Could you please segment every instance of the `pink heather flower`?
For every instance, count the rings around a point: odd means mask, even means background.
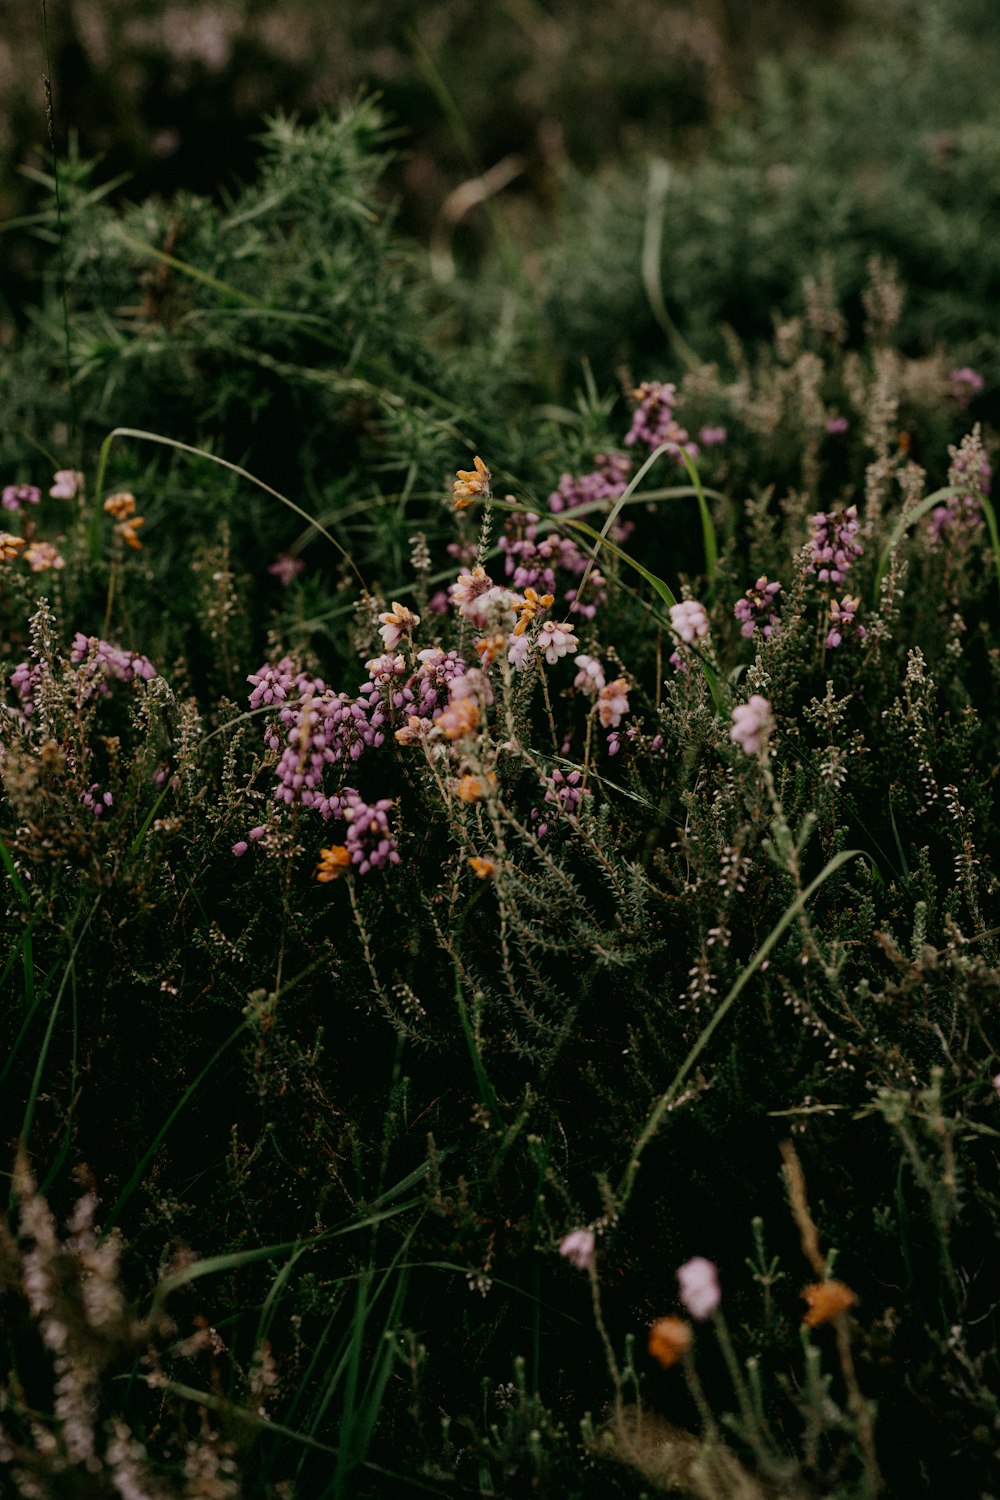
[[[669,612],[671,627],[675,633],[684,644],[690,645],[708,635],[709,627],[707,612],[702,604],[693,600],[685,600],[671,607]]]
[[[20,511],[25,504],[37,505],[41,499],[41,492],[37,487],[27,484],[9,485],[4,488],[0,497],[0,504],[7,510],[13,512]]]
[[[438,615],[445,615],[448,613],[449,601],[448,594],[443,590],[438,590],[431,597],[428,603],[428,609],[431,614]]]
[[[574,687],[593,697],[597,695],[605,686],[605,679],[603,671],[599,662],[591,656],[584,654],[579,654],[575,659],[575,663],[580,670],[574,680]]]
[[[248,836],[249,840],[255,842],[261,839],[267,831],[266,825],[260,825],[251,829]]]
[[[740,745],[747,754],[754,755],[760,752],[774,726],[769,701],[755,693],[746,704],[737,706],[732,712],[733,726],[729,734],[732,741]]]
[[[999,1073],[993,1077],[992,1084],[995,1092],[1000,1098],[1000,1073]]]
[[[704,448],[723,444],[727,439],[727,428],[721,426],[703,426],[699,432],[699,442]]]
[[[590,1229],[577,1229],[565,1236],[559,1245],[559,1254],[568,1260],[579,1270],[589,1272],[594,1265],[595,1251],[595,1235]]]
[[[979,372],[969,367],[963,367],[952,370],[949,375],[952,388],[952,393],[960,406],[964,408],[969,405],[972,395],[977,394],[984,389],[984,378]]]
[[[390,610],[379,615],[380,624],[379,633],[382,637],[386,651],[394,651],[402,638],[412,632],[420,622],[420,617],[394,600]]]
[[[463,571],[456,582],[449,587],[449,594],[452,604],[462,616],[479,625],[484,624],[491,608],[505,599],[506,591],[495,584],[482,567],[477,564],[469,571]]]
[[[844,434],[848,431],[849,425],[847,418],[840,415],[833,415],[826,421],[825,428],[828,435],[835,436],[839,436]]]
[[[240,840],[233,844],[231,852],[236,857],[242,857],[248,850],[249,846],[247,842]]]
[[[49,492],[51,497],[59,499],[72,499],[83,485],[84,476],[80,471],[66,470],[58,470],[54,477],[54,483]]]
[[[721,1294],[716,1265],[705,1257],[694,1257],[677,1270],[680,1301],[691,1317],[697,1320],[705,1320],[715,1312],[721,1300]]]
[[[698,445],[690,441],[687,431],[678,424],[674,416],[673,408],[676,397],[676,387],[672,384],[663,384],[659,382],[645,382],[631,394],[637,403],[630,429],[624,440],[627,447],[641,441],[652,451],[664,444],[669,444],[668,450],[682,463],[682,452],[686,452],[693,458],[698,458]]]
[[[384,684],[396,677],[404,675],[406,671],[406,663],[403,655],[387,653],[380,656],[366,661],[365,666],[371,678]]]
[[[860,526],[857,515],[857,507],[853,505],[840,512],[816,513],[810,519],[810,571],[815,572],[820,582],[843,583],[847,573],[857,558],[861,556],[863,548],[856,539]]]
[[[267,569],[269,574],[278,578],[283,587],[288,587],[294,578],[303,572],[304,566],[303,560],[286,553],[279,553]]]
[[[579,649],[579,642],[568,622],[561,624],[546,620],[539,631],[537,643],[539,650],[543,652],[546,660],[552,666],[561,658]]]
[[[629,712],[628,690],[630,685],[624,678],[618,678],[600,689],[598,700],[598,716],[603,729],[617,729],[623,716]]]
[[[531,655],[532,647],[529,636],[525,634],[520,636],[510,636],[508,644],[507,659],[517,672],[522,672],[526,670]]]
[[[737,603],[734,609],[734,616],[741,624],[741,635],[746,638],[752,637],[755,629],[759,628],[766,639],[770,637],[780,617],[771,608],[777,594],[781,589],[780,582],[769,582],[766,575],[762,575]]]
[[[52,544],[46,541],[40,540],[29,543],[23,554],[24,559],[28,564],[32,572],[38,573],[50,570],[60,571],[65,567],[65,562],[62,556]]]
[[[835,649],[841,645],[848,632],[858,641],[863,640],[867,633],[864,626],[857,623],[855,616],[860,602],[859,598],[846,595],[839,601],[832,600],[830,606],[831,627],[825,642],[827,649]]]

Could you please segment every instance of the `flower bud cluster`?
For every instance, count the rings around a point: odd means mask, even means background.
[[[860,527],[856,506],[852,505],[844,511],[814,514],[810,519],[811,528],[809,570],[815,573],[820,582],[842,583],[848,572],[863,550],[857,538]]]
[[[781,583],[770,580],[763,574],[735,605],[734,616],[741,626],[740,632],[743,637],[750,638],[758,628],[765,639],[770,638],[780,617],[772,608],[777,595],[781,590]]]
[[[646,445],[651,452],[665,443],[669,450],[681,463],[685,453],[693,459],[698,458],[699,446],[689,439],[689,434],[677,421],[674,414],[676,386],[653,381],[641,384],[632,394],[637,404],[630,429],[625,438],[625,444],[631,446],[640,442]]]

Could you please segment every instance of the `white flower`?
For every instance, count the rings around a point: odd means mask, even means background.
[[[559,624],[546,620],[540,629],[537,642],[539,649],[543,652],[548,663],[552,666],[561,658],[578,649],[579,641],[573,633],[573,627],[567,622]]]
[[[669,612],[672,629],[682,642],[689,645],[707,636],[709,629],[707,612],[702,604],[693,600],[686,600],[671,607]]]
[[[420,622],[420,617],[394,600],[390,611],[379,614],[380,626],[379,631],[387,652],[393,651],[403,636],[409,634]]]
[[[580,669],[574,681],[574,686],[590,696],[596,696],[605,686],[605,679],[603,671],[599,662],[591,656],[584,654],[579,654],[575,659],[575,663]]]
[[[774,727],[769,701],[755,693],[746,704],[737,706],[732,712],[733,726],[730,732],[730,738],[742,747],[747,754],[754,755],[760,751]]]
[[[595,1235],[590,1229],[577,1229],[564,1237],[559,1246],[559,1254],[567,1259],[579,1270],[589,1271],[594,1264],[595,1244]]]
[[[708,1319],[722,1301],[716,1265],[705,1257],[694,1257],[679,1268],[677,1272],[680,1301],[690,1315],[697,1320]]]
[[[529,636],[525,634],[520,636],[512,635],[509,640],[507,656],[508,660],[517,672],[522,672],[526,670],[531,654],[532,648]]]

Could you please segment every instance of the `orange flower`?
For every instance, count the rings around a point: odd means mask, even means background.
[[[25,545],[25,539],[12,534],[0,531],[0,561],[6,561],[14,559]]]
[[[347,847],[343,845],[334,845],[328,848],[320,850],[319,864],[317,868],[316,879],[323,884],[335,880],[348,871],[350,867],[350,856]]]
[[[115,529],[123,541],[133,550],[140,550],[142,545],[135,531],[144,524],[144,518],[140,516],[135,516],[118,524]]]
[[[486,790],[495,786],[496,777],[490,772],[487,776],[483,777],[467,774],[460,778],[455,787],[456,795],[464,802],[470,803],[480,800],[485,794]]]
[[[676,1317],[668,1316],[656,1320],[651,1326],[648,1341],[648,1352],[664,1368],[669,1368],[678,1362],[690,1349],[693,1339],[693,1329],[687,1321]]]
[[[511,607],[521,615],[514,631],[515,635],[519,636],[525,633],[534,619],[539,609],[550,607],[554,602],[554,597],[551,593],[539,596],[533,588],[529,587],[525,589],[525,599],[515,601]]]
[[[474,646],[480,657],[483,666],[488,667],[497,656],[501,654],[506,644],[506,638],[502,632],[497,632],[492,635],[475,641]]]
[[[136,508],[135,496],[128,492],[121,492],[110,496],[104,501],[103,510],[117,521],[122,522],[134,515]]]
[[[480,711],[477,702],[472,697],[459,699],[450,703],[441,713],[436,721],[437,727],[441,729],[447,739],[458,740],[473,732],[479,723]]]
[[[491,473],[478,455],[474,459],[474,471],[457,471],[457,477],[453,485],[454,506],[456,510],[463,510],[471,504],[471,498],[476,495],[481,495],[485,498],[489,498]]]
[[[497,869],[495,862],[487,858],[482,858],[477,856],[469,857],[469,863],[478,879],[485,879],[494,875]]]
[[[808,1285],[801,1294],[808,1305],[808,1310],[803,1318],[804,1326],[815,1327],[834,1319],[850,1309],[857,1301],[856,1294],[845,1284],[835,1279]]]

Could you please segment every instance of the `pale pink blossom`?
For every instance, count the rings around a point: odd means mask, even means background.
[[[707,613],[703,605],[697,601],[685,600],[671,607],[669,612],[671,626],[675,634],[684,644],[689,645],[707,636],[709,631],[709,623]]]
[[[577,1229],[565,1236],[559,1245],[559,1253],[579,1270],[589,1272],[594,1265],[595,1251],[595,1235],[590,1229]]]
[[[623,716],[629,712],[628,690],[630,684],[623,678],[618,678],[600,689],[598,701],[598,716],[603,729],[617,729]]]
[[[267,569],[269,574],[278,578],[283,587],[289,586],[293,579],[303,571],[304,567],[303,560],[286,553],[279,553]]]
[[[51,497],[61,499],[72,499],[83,485],[84,476],[81,472],[66,469],[57,471],[54,477],[54,483],[49,492]]]
[[[706,1258],[698,1256],[688,1261],[677,1270],[680,1301],[690,1316],[698,1320],[705,1320],[714,1313],[722,1299],[716,1265]]]
[[[393,651],[404,635],[410,634],[420,622],[420,617],[394,600],[390,610],[379,615],[380,625],[379,632],[382,637],[386,651]]]
[[[449,594],[452,604],[462,616],[477,624],[484,624],[491,608],[505,601],[507,591],[496,585],[482,567],[477,564],[469,571],[463,571],[456,582],[449,586]]]
[[[508,645],[507,659],[517,672],[522,672],[526,670],[531,655],[532,645],[529,636],[525,634],[520,636],[512,635],[509,640]]]
[[[745,705],[738,705],[732,712],[733,726],[730,732],[730,738],[742,747],[747,754],[756,755],[761,750],[774,726],[769,701],[755,693]]]
[[[579,646],[579,642],[568,623],[561,624],[546,620],[540,629],[537,642],[539,650],[543,652],[546,661],[553,666],[559,659],[577,650]]]
[[[605,686],[605,677],[600,663],[594,658],[585,654],[580,654],[575,659],[575,663],[580,670],[574,680],[574,686],[592,697],[597,695]]]

